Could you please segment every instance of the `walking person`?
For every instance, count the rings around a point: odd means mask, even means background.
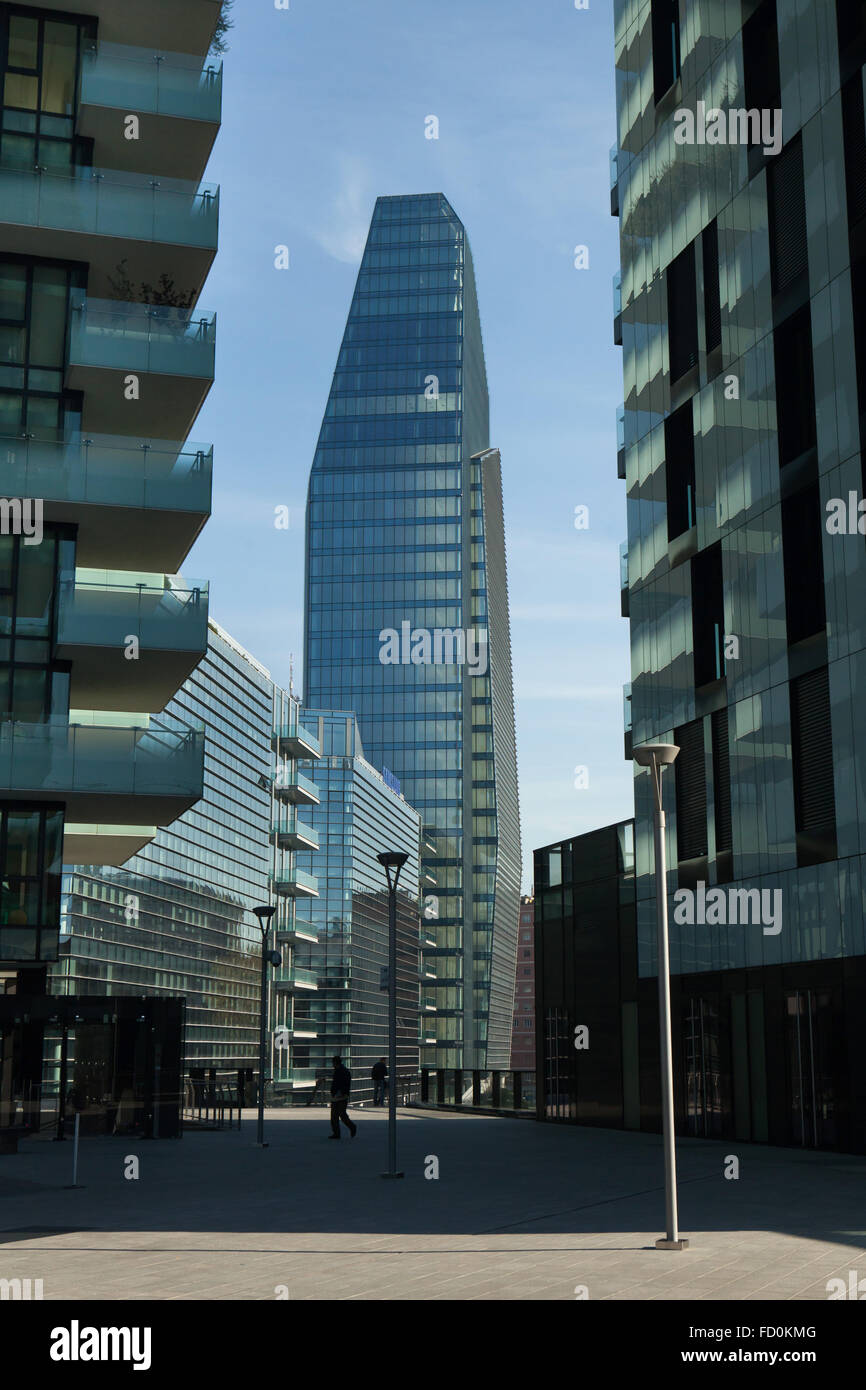
[[[385,1100],[385,1079],[388,1074],[388,1070],[385,1058],[381,1057],[373,1066],[371,1072],[371,1078],[374,1084],[374,1105],[378,1106],[384,1104]]]
[[[332,1059],[333,1071],[331,1087],[331,1139],[340,1139],[340,1121],[348,1128],[353,1139],[356,1135],[357,1127],[347,1115],[347,1108],[351,1087],[351,1073],[343,1064],[340,1055],[335,1055]]]

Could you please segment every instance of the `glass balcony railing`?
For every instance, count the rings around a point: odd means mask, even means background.
[[[161,715],[140,727],[123,726],[109,722],[110,716],[77,716],[78,723],[54,722],[33,725],[10,720],[0,722],[0,785],[15,787],[18,791],[55,792],[59,795],[80,794],[197,798],[202,794],[204,731]]]
[[[179,308],[90,298],[75,290],[72,296],[68,358],[70,366],[105,368],[116,371],[151,373],[214,380],[216,316]]]
[[[318,805],[320,800],[318,786],[294,768],[280,768],[275,780],[274,789],[277,796],[296,804],[308,804]]]
[[[155,53],[149,49],[102,42],[82,54],[80,85],[80,102],[85,105],[110,107],[126,111],[164,115],[216,123],[220,122],[222,91],[222,63],[211,63],[203,68],[200,57],[176,53]]]
[[[274,731],[274,742],[279,752],[286,756],[298,758],[319,758],[321,754],[321,747],[318,739],[312,734],[300,725],[299,720],[295,718],[282,725]]]
[[[219,192],[217,185],[200,185],[186,181],[87,168],[78,169],[72,176],[42,170],[0,169],[0,201],[4,222],[30,227],[196,247],[216,250],[218,234]]]
[[[316,829],[306,824],[295,816],[287,816],[278,818],[272,825],[272,834],[276,835],[278,841],[283,847],[295,849],[302,847],[319,849],[319,835]]]
[[[80,569],[73,575],[62,575],[59,587],[58,644],[104,647],[122,650],[132,634],[137,637],[145,649],[205,652],[207,644],[209,590],[207,583],[194,583],[178,577]]]
[[[318,976],[316,972],[308,969],[294,966],[277,974],[276,981],[277,987],[288,988],[294,986],[302,988],[316,988],[318,984]]]
[[[294,897],[303,897],[318,896],[318,880],[314,876],[295,868],[278,871],[273,880],[273,888],[276,893]]]
[[[209,514],[211,505],[213,461],[212,446],[158,440],[150,441],[106,434],[84,434],[79,431],[62,441],[25,436],[0,436],[4,495],[64,502]]]

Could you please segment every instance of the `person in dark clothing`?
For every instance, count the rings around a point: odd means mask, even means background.
[[[385,1098],[385,1079],[389,1073],[384,1056],[378,1062],[373,1065],[371,1072],[371,1078],[374,1084],[374,1105],[380,1105],[384,1104]]]
[[[343,1064],[340,1056],[334,1056],[332,1060],[333,1070],[331,1089],[331,1139],[340,1139],[340,1121],[348,1128],[353,1139],[357,1132],[357,1127],[347,1115],[347,1108],[351,1086],[351,1073]]]

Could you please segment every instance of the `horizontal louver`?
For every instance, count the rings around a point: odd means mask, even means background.
[[[792,746],[794,771],[796,829],[802,832],[829,832],[835,828],[835,804],[828,672],[825,667],[791,681]]]
[[[772,286],[774,294],[780,293],[796,282],[808,268],[805,199],[801,139],[797,137],[775,158],[768,170],[768,190]]]
[[[674,739],[681,749],[674,764],[676,789],[678,860],[683,861],[704,857],[707,853],[707,824],[706,781],[704,755],[703,721],[699,719],[678,729]]]
[[[716,854],[732,850],[731,801],[728,712],[726,708],[713,712],[712,721],[713,756],[714,760],[714,793],[716,840]]]

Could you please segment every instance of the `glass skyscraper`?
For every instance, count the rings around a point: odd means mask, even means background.
[[[665,786],[671,873],[671,942],[680,1123],[688,1132],[866,1151],[866,1084],[859,1028],[866,991],[866,746],[861,697],[866,679],[866,552],[861,525],[866,429],[866,138],[863,88],[866,10],[850,0],[696,6],[669,0],[619,0],[615,7],[618,129],[612,208],[620,217],[622,268],[616,332],[623,348],[624,406],[619,469],[628,497],[627,609],[631,627],[633,743],[674,741],[681,750]],[[635,779],[635,838],[639,971],[644,980],[656,973],[651,790],[647,775]]]
[[[487,383],[472,259],[464,227],[444,196],[437,194],[377,199],[312,468],[307,509],[305,704],[312,708],[354,710],[369,761],[397,776],[407,801],[423,815],[424,917],[436,940],[427,957],[437,957],[435,1041],[422,1047],[422,1066],[508,1067],[519,913],[520,851],[512,681],[499,452],[490,448]]]

